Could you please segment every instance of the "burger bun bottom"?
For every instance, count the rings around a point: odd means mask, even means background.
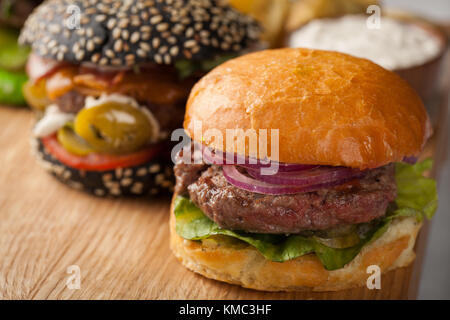
[[[72,188],[92,194],[96,196],[113,198],[124,197],[132,197],[170,195],[173,190],[174,179],[171,160],[163,156],[157,156],[144,163],[131,167],[121,168],[119,167],[111,170],[99,171],[80,170],[69,166],[60,161],[47,151],[40,139],[32,138],[31,143],[34,152],[40,165],[60,181]]]

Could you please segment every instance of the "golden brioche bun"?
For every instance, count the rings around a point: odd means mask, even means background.
[[[406,156],[418,155],[431,131],[427,114],[422,102],[414,90],[399,76],[367,60],[340,53],[298,48],[290,48],[256,52],[229,61],[216,68],[199,81],[192,90],[187,105],[184,127],[190,137],[212,148],[249,156],[248,144],[228,143],[204,137],[205,130],[218,130],[225,138],[227,129],[279,129],[279,161],[289,163],[314,164],[353,167],[362,169],[379,167],[391,162],[400,161]],[[193,135],[196,121],[203,123],[201,135]]]
[[[187,268],[208,278],[242,286],[247,288],[266,291],[337,291],[365,285],[368,277],[367,267],[371,265],[378,265],[383,273],[396,268],[408,266],[416,258],[413,250],[416,238],[421,225],[415,218],[400,218],[393,221],[386,232],[378,239],[364,247],[360,253],[348,264],[343,268],[331,271],[325,269],[315,254],[309,254],[283,263],[273,262],[264,258],[255,248],[248,246],[239,249],[226,243],[219,243],[214,246],[206,242],[185,240],[175,232],[175,219],[172,200],[170,223],[170,246],[177,259]]]

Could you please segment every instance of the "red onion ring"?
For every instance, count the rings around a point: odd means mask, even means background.
[[[229,183],[241,189],[256,193],[275,195],[292,194],[315,191],[325,187],[336,186],[357,178],[361,178],[366,172],[354,168],[311,165],[293,164],[274,162],[265,163],[255,158],[244,157],[236,154],[217,152],[211,149],[204,147],[202,153],[204,162],[208,164],[223,165],[223,175]],[[238,170],[237,165],[247,170],[245,175]],[[274,169],[272,173],[263,173],[262,169]]]
[[[412,156],[408,156],[410,157],[405,157],[403,158],[403,162],[410,164],[414,164],[418,161],[418,157]]]
[[[214,151],[211,149],[204,147],[203,150],[203,158],[206,164],[224,165],[227,164],[231,165],[232,164],[236,165],[245,164],[246,162],[250,163],[251,160],[253,164],[259,162],[253,158],[252,159],[240,156],[236,154],[229,153],[218,151]],[[222,155],[219,154],[222,153]]]
[[[356,177],[348,177],[343,179],[312,185],[297,186],[279,185],[272,184],[254,179],[243,174],[238,171],[236,166],[230,165],[223,165],[223,172],[224,176],[229,183],[239,188],[250,192],[271,195],[281,195],[292,194],[316,191],[322,188],[339,185],[354,179]]]
[[[260,181],[272,184],[281,185],[298,186],[322,184],[347,179],[357,178],[361,177],[362,171],[345,167],[319,167],[314,169],[295,172],[282,172],[272,175],[264,175],[258,170],[248,170],[248,174],[254,178]]]
[[[234,164],[251,170],[258,170],[264,168],[273,168],[279,172],[290,172],[306,170],[310,170],[319,167],[319,165],[309,165],[297,164],[283,163],[269,160],[267,164],[255,158],[240,156],[240,155],[224,152],[223,151],[221,155],[210,149],[205,147],[203,150],[203,157],[204,161],[208,164],[223,165],[230,165]]]
[[[256,193],[269,194],[275,195],[288,194],[292,194],[302,192],[302,188],[295,187],[289,186],[284,186],[269,184],[252,178],[240,173],[234,165],[223,165],[223,172],[224,176],[229,183],[241,189]]]
[[[272,161],[273,168],[278,168],[278,172],[295,172],[300,171],[309,170],[320,167],[319,165],[309,165],[295,164],[283,163]],[[267,168],[271,168],[271,164],[263,164],[259,163],[254,165],[252,164],[239,164],[239,166],[243,167],[250,170],[258,170],[264,168],[269,169]]]

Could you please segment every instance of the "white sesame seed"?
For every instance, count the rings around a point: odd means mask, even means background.
[[[140,34],[138,32],[134,32],[131,36],[130,41],[131,43],[135,43],[139,41],[140,37]]]
[[[184,45],[187,48],[191,48],[195,46],[196,44],[197,46],[197,42],[194,40],[189,40],[185,42]]]
[[[153,24],[157,24],[163,20],[163,17],[160,15],[156,15],[158,16],[155,16],[150,19],[150,23]]]
[[[161,168],[159,164],[154,164],[149,167],[149,172],[152,173],[156,173],[162,170],[161,169]]]
[[[145,168],[140,168],[136,173],[137,176],[145,176],[147,173],[147,169]]]
[[[121,185],[126,187],[131,185],[133,182],[134,181],[130,178],[125,178],[123,179],[122,179],[120,183]]]

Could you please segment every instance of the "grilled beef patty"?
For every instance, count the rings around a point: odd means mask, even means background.
[[[294,234],[309,230],[324,230],[340,226],[368,222],[385,215],[388,204],[396,198],[396,187],[393,164],[371,170],[361,179],[349,182],[339,186],[321,189],[317,191],[290,195],[267,195],[249,192],[238,188],[228,183],[224,177],[220,166],[192,165],[177,163],[175,167],[175,173],[177,180],[176,191],[180,194],[188,194],[193,202],[211,219],[223,228],[256,233],[285,234]]]
[[[84,108],[86,96],[76,91],[69,91],[56,99],[55,102],[56,104],[62,112],[75,114],[79,112],[80,110]]]

